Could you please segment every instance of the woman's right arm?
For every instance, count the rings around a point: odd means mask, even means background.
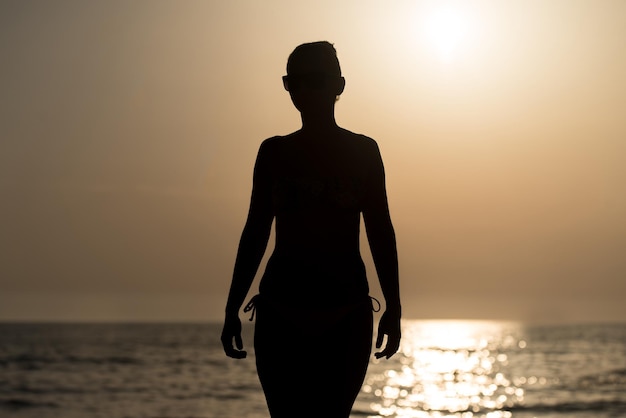
[[[253,281],[266,249],[270,234],[273,220],[273,214],[271,198],[271,181],[270,164],[268,152],[268,141],[264,141],[260,148],[255,165],[251,201],[247,219],[239,244],[231,285],[226,306],[224,326],[221,338],[225,353],[230,357],[243,359],[246,355],[246,351],[242,351],[243,346],[241,338],[241,324],[238,314]],[[233,348],[233,338],[237,348]]]

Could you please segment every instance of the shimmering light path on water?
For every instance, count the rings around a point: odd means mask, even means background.
[[[506,371],[510,352],[522,350],[527,342],[516,337],[520,327],[514,323],[461,321],[405,321],[403,328],[403,340],[400,351],[395,357],[392,364],[375,360],[361,392],[374,396],[369,406],[380,417],[420,418],[445,416],[466,418],[478,415],[493,418],[511,417],[511,413],[507,409],[524,401],[524,391]]]

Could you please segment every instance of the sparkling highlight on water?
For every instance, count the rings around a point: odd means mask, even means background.
[[[502,351],[514,346],[518,343],[512,335],[505,335],[502,323],[462,321],[407,322],[404,325],[403,343],[398,358],[399,364],[383,373],[370,375],[362,389],[380,398],[380,402],[374,402],[369,406],[381,417],[415,418],[445,416],[467,418],[477,414],[494,418],[504,418],[512,416],[506,408],[522,403],[524,399],[524,389],[516,385],[501,369],[508,364],[508,355]]]

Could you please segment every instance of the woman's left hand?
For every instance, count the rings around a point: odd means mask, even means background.
[[[378,358],[386,357],[388,359],[396,353],[399,349],[401,336],[400,321],[400,313],[396,313],[388,311],[385,311],[380,319],[377,333],[376,346],[377,349],[381,348],[385,334],[387,338],[386,344],[383,350],[375,353],[375,357]]]

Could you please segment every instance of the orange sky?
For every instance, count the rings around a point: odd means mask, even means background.
[[[262,139],[298,129],[299,117],[281,83],[287,56],[298,43],[322,39],[334,42],[348,85],[336,107],[339,125],[377,139],[386,165],[390,205],[398,239],[404,311],[411,318],[481,318],[550,321],[619,320],[626,318],[626,256],[626,195],[623,188],[626,175],[626,1],[598,1],[320,1],[308,8],[292,1],[150,1],[90,3],[62,0],[58,1],[5,1],[0,4],[0,184],[0,319],[125,320],[212,320],[221,318],[240,232],[245,220],[255,154]],[[380,294],[365,241],[363,246],[373,295]]]

